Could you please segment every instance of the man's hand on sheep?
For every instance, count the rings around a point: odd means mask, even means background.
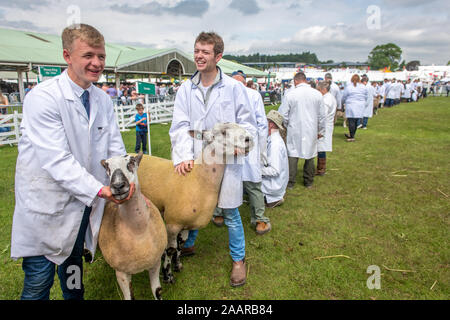
[[[194,160],[190,160],[179,163],[175,168],[175,171],[179,174],[184,176],[192,170],[194,165]]]
[[[130,187],[128,197],[122,200],[119,200],[115,199],[109,186],[104,186],[101,190],[100,194],[99,195],[100,197],[106,199],[107,201],[111,201],[117,204],[121,204],[129,200],[133,196],[135,189],[135,183],[130,183]]]

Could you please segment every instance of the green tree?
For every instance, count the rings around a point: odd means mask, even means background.
[[[392,43],[381,45],[377,45],[370,53],[368,57],[368,62],[371,69],[381,69],[389,66],[392,70],[396,70],[399,66],[401,59],[402,52],[401,48],[396,45]]]
[[[416,60],[415,60],[408,62],[406,65],[406,69],[409,71],[417,71],[419,66],[420,66],[420,61]]]

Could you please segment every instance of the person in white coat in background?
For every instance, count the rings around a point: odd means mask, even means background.
[[[264,194],[266,202],[266,206],[269,208],[273,208],[280,205],[284,202],[284,196],[289,178],[289,165],[287,151],[284,139],[281,137],[286,135],[286,130],[283,125],[284,120],[280,113],[272,109],[267,115],[268,125],[267,152],[267,164],[262,166],[262,190]]]
[[[243,173],[242,177],[243,183],[243,191],[247,194],[250,207],[251,217],[251,225],[254,226],[257,234],[262,235],[270,231],[271,227],[270,219],[265,214],[265,209],[264,196],[261,190],[261,184],[262,180],[260,163],[267,164],[267,150],[266,146],[267,136],[267,121],[263,101],[259,92],[246,86],[246,74],[239,70],[232,73],[232,78],[243,84],[247,91],[251,106],[256,118],[257,128],[257,134],[254,138],[255,143],[253,148],[245,158],[243,166]],[[212,220],[215,225],[220,227],[224,225],[224,220],[222,212],[224,209],[216,208]]]
[[[93,85],[102,74],[105,64],[104,38],[99,31],[88,25],[82,24],[65,28],[62,34],[63,56],[69,67],[61,75],[40,83],[27,95],[24,104],[21,128],[22,135],[19,141],[15,181],[16,204],[12,223],[11,256],[14,260],[23,256],[22,268],[25,274],[23,291],[20,299],[48,299],[54,278],[56,266],[64,299],[84,299],[82,258],[85,246],[94,257],[106,199],[118,203],[130,199],[134,191],[134,184],[129,185],[127,198],[118,202],[113,196],[105,170],[100,163],[102,159],[127,154],[115,119],[112,101],[108,95]]]
[[[337,105],[337,110],[342,110],[342,94],[340,89],[339,86],[332,81],[332,77],[331,73],[327,73],[326,75],[325,73],[325,79],[326,81],[330,81],[331,85],[330,86],[329,93],[335,98]]]
[[[326,152],[332,152],[332,140],[334,128],[334,121],[335,115],[337,108],[337,104],[336,100],[330,91],[331,83],[330,81],[320,81],[317,88],[319,92],[323,95],[323,99],[325,108],[326,123],[325,124],[325,133],[323,137],[319,139],[318,144],[318,154],[316,174],[322,176],[326,173]]]
[[[172,145],[172,159],[177,173],[184,176],[193,170],[194,160],[202,151],[202,140],[193,140],[189,134],[189,130],[203,131],[213,128],[215,124],[222,122],[229,122],[238,124],[248,131],[252,136],[256,136],[256,120],[245,87],[241,84],[223,73],[217,64],[223,56],[224,44],[222,38],[214,32],[201,32],[196,39],[194,46],[194,61],[198,71],[187,81],[182,84],[177,93],[174,106],[172,123],[169,133]],[[245,250],[245,237],[241,218],[238,208],[243,202],[242,163],[226,163],[217,206],[223,210],[224,222],[228,229],[230,254],[233,262],[230,283],[234,287],[242,285],[246,283]],[[194,254],[195,250],[194,244],[199,230],[191,230],[182,250],[181,254],[185,256]]]
[[[357,125],[358,123],[358,128],[361,128],[365,130],[367,129],[368,119],[373,117],[373,112],[374,100],[376,96],[376,93],[374,87],[370,84],[369,79],[365,74],[361,78],[361,83],[367,88],[368,92],[368,94],[362,120],[358,120]]]
[[[344,90],[342,99],[342,103],[345,104],[345,111],[348,122],[349,134],[345,134],[348,142],[354,142],[357,129],[357,120],[363,118],[364,112],[368,98],[369,94],[366,86],[361,84],[359,75],[354,74],[351,79],[351,83],[348,84]]]
[[[314,161],[317,154],[317,147],[318,139],[324,135],[325,131],[325,109],[322,94],[309,85],[303,72],[299,72],[294,77],[295,88],[288,93],[284,101],[278,111],[283,116],[287,130],[287,147],[289,159],[289,179],[288,188],[293,188],[296,182],[298,162],[299,158],[305,159],[303,170],[303,183],[305,187],[310,188],[313,184],[315,172],[315,165]]]

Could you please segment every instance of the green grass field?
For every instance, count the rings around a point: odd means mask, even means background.
[[[334,130],[333,153],[328,153],[327,175],[315,178],[313,189],[305,189],[301,184],[301,169],[304,161],[299,162],[298,185],[292,190],[288,190],[283,206],[265,211],[272,223],[272,232],[259,237],[250,226],[250,213],[247,204],[240,207],[246,238],[248,277],[246,286],[232,289],[229,284],[231,261],[228,251],[228,237],[226,228],[218,228],[211,224],[200,231],[196,244],[197,255],[183,259],[184,270],[176,275],[176,284],[163,284],[163,299],[420,299],[450,299],[450,219],[450,160],[450,99],[443,97],[430,97],[417,103],[404,104],[388,109],[381,109],[375,117],[369,120],[368,130],[358,130],[355,143],[346,143],[343,135],[346,131],[339,120]],[[0,299],[19,299],[24,279],[20,261],[10,260],[10,238],[14,201],[14,175],[17,147],[3,146],[0,150]],[[112,270],[97,251],[95,262],[86,266],[84,275],[85,299],[121,299],[121,293]],[[170,158],[169,125],[151,125],[152,155]],[[153,299],[147,272],[133,276],[133,286],[136,299]],[[381,270],[381,289],[369,290],[366,284],[369,275],[366,271],[370,265],[377,265]],[[123,134],[128,152],[133,152],[135,139],[134,130]],[[57,277],[51,293],[51,299],[62,299]]]

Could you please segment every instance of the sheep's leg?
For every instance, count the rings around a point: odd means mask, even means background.
[[[131,275],[116,270],[116,277],[120,287],[124,296],[124,300],[134,300],[134,296],[132,287],[131,282]]]
[[[188,237],[189,230],[182,230],[177,236],[177,249],[176,254],[172,262],[175,266],[173,268],[175,272],[178,272],[182,270],[183,266],[180,259],[181,251]]]
[[[176,256],[177,250],[177,236],[179,231],[175,232],[175,233],[168,229],[168,243],[167,248],[165,252],[165,256],[163,266],[163,281],[167,283],[174,283],[175,281],[172,270],[172,261],[174,261],[174,256]]]
[[[154,296],[156,300],[162,300],[162,290],[159,277],[161,263],[159,261],[154,267],[149,270],[149,274],[151,289]]]

